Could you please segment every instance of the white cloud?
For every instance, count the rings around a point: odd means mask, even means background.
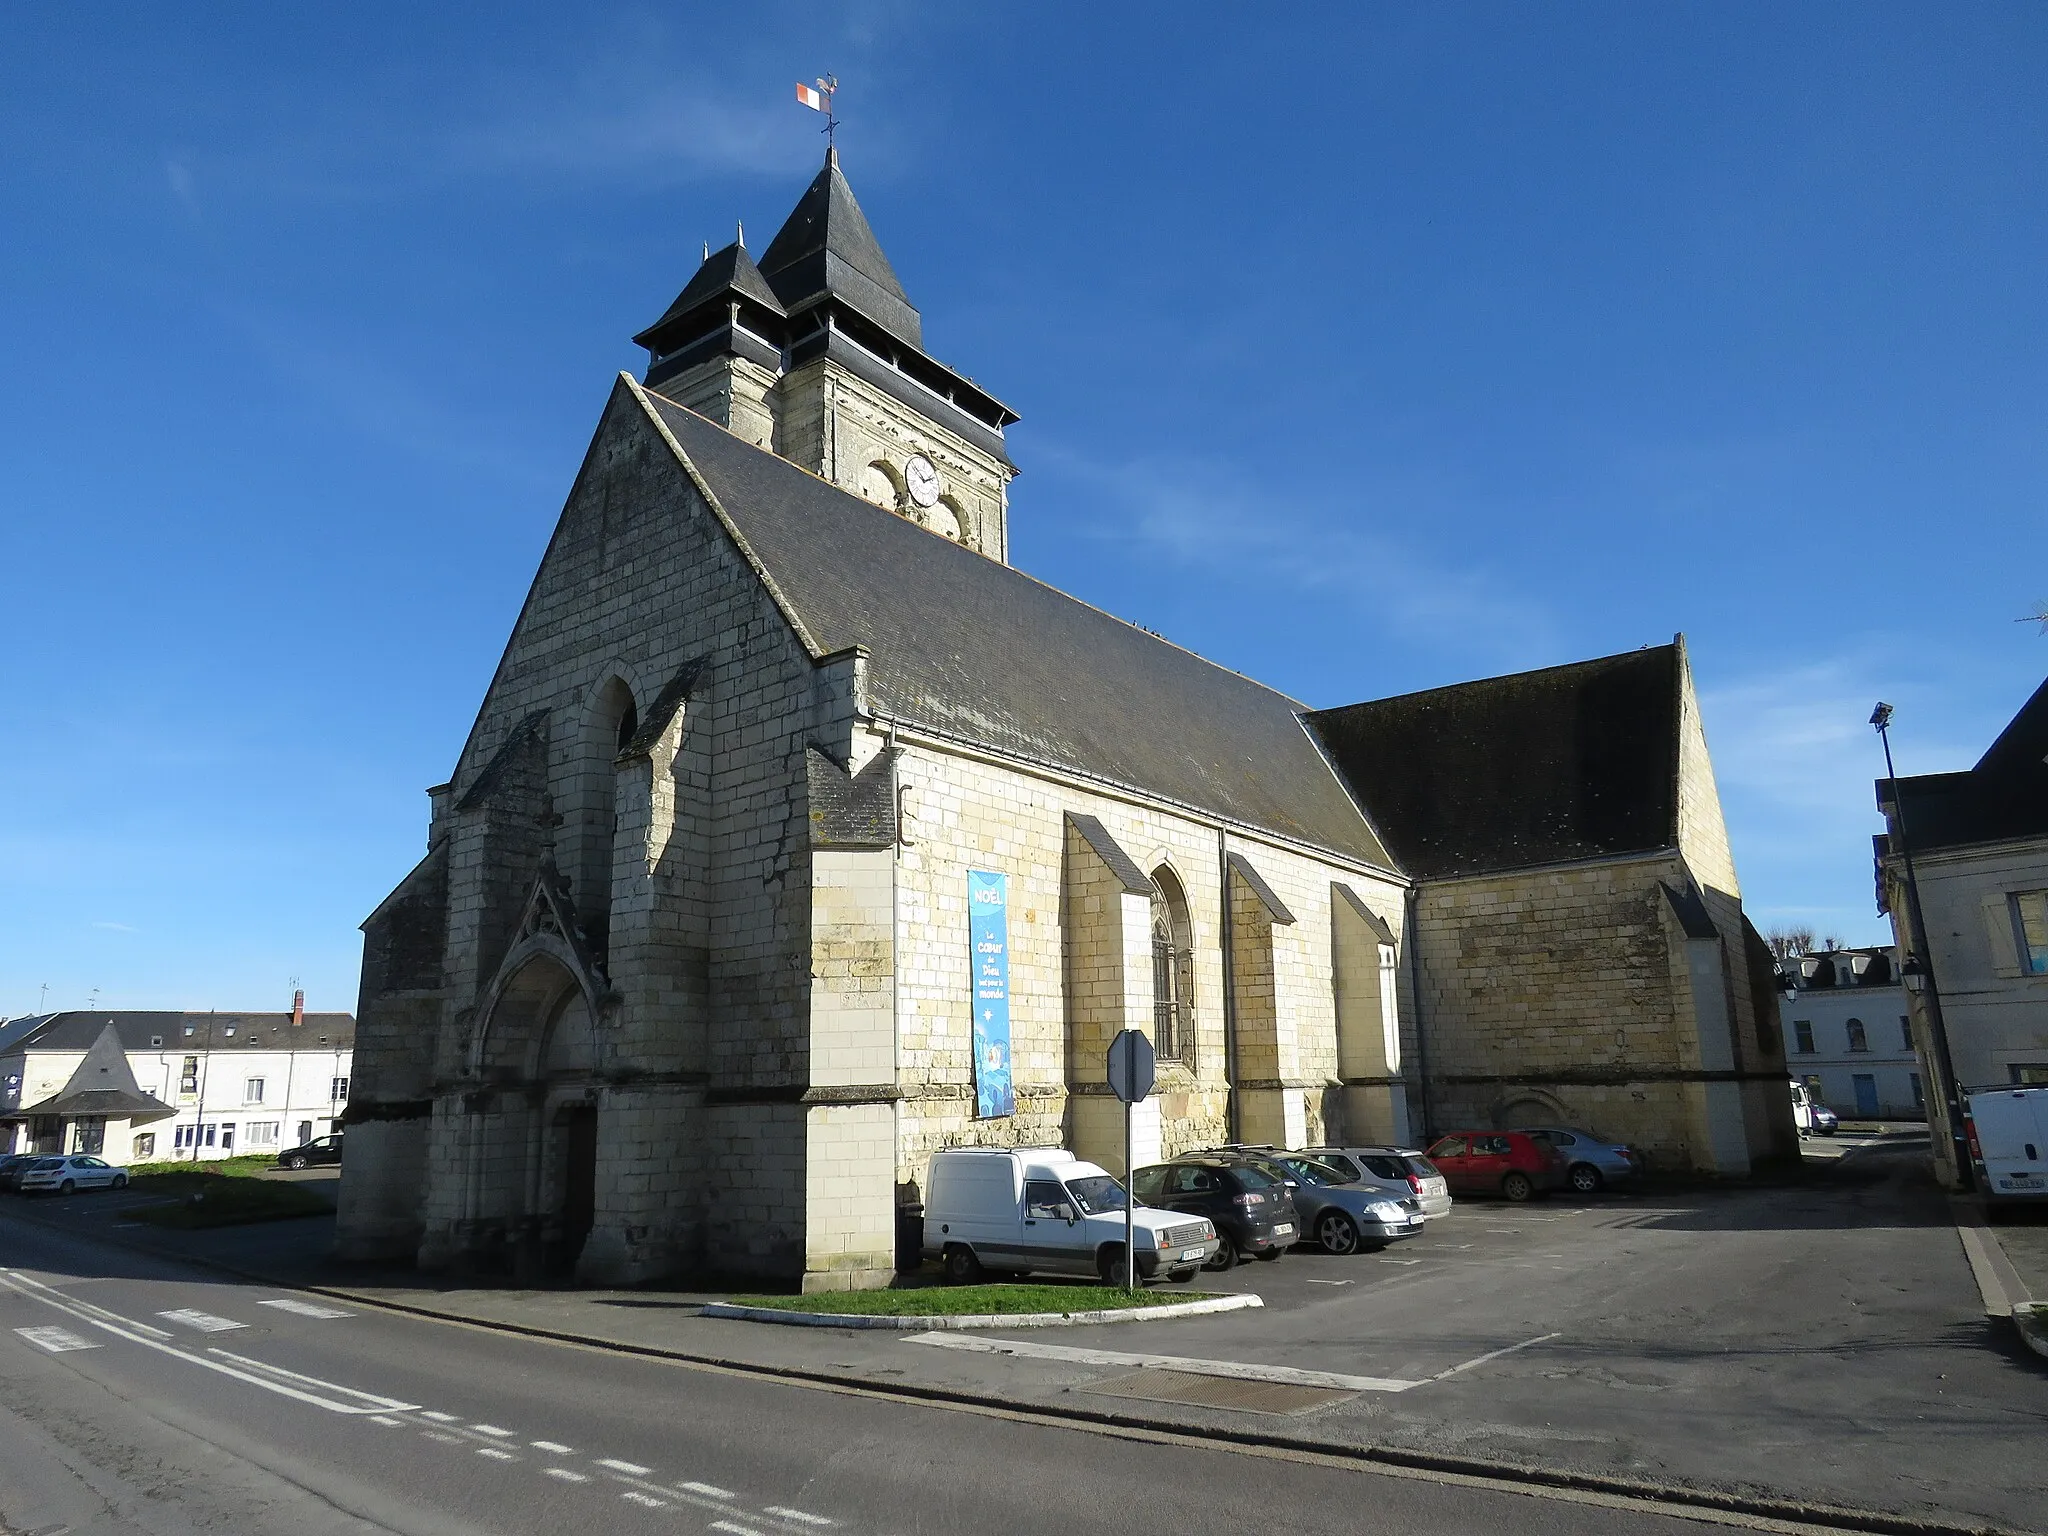
[[[100,920],[92,922],[91,926],[96,929],[127,933],[134,933],[138,931],[134,926],[113,921]]]

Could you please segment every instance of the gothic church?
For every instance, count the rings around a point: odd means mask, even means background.
[[[1006,405],[925,352],[920,321],[831,155],[758,262],[738,243],[711,255],[639,342],[650,354],[644,380],[618,379],[468,740],[432,801],[426,855],[367,920],[338,1252],[522,1276],[624,1283],[705,1268],[833,1287],[886,1284],[935,1148],[1059,1144],[1121,1169],[1122,1112],[1104,1084],[1104,1048],[1120,1029],[1146,1030],[1161,1057],[1157,1093],[1140,1108],[1138,1159],[1229,1141],[1412,1140],[1455,1127],[1569,1119],[1633,1141],[1663,1166],[1736,1174],[1794,1147],[1768,959],[1744,916],[1683,643],[1321,713],[1068,597],[1008,566]]]

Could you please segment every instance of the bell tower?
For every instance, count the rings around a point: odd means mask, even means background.
[[[998,560],[1007,560],[1007,485],[1017,472],[1006,452],[1003,430],[1018,418],[1008,407],[924,351],[920,312],[911,304],[840,170],[836,149],[828,149],[825,163],[757,264],[740,241],[709,255],[662,318],[634,339],[649,352],[646,386],[838,485]]]

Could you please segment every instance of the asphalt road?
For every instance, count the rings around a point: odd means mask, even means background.
[[[837,1533],[978,1530],[1071,1536],[1077,1530],[1310,1531],[1661,1533],[1700,1530],[1698,1523],[1657,1513],[1212,1448],[1157,1443],[782,1384],[434,1322],[233,1281],[0,1218],[0,1526],[10,1532],[141,1533],[549,1533],[601,1524],[609,1532]]]

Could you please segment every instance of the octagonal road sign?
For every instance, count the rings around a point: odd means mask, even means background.
[[[1112,1041],[1107,1054],[1107,1081],[1116,1097],[1127,1105],[1140,1102],[1150,1094],[1155,1082],[1155,1051],[1148,1037],[1140,1031],[1123,1030]]]

